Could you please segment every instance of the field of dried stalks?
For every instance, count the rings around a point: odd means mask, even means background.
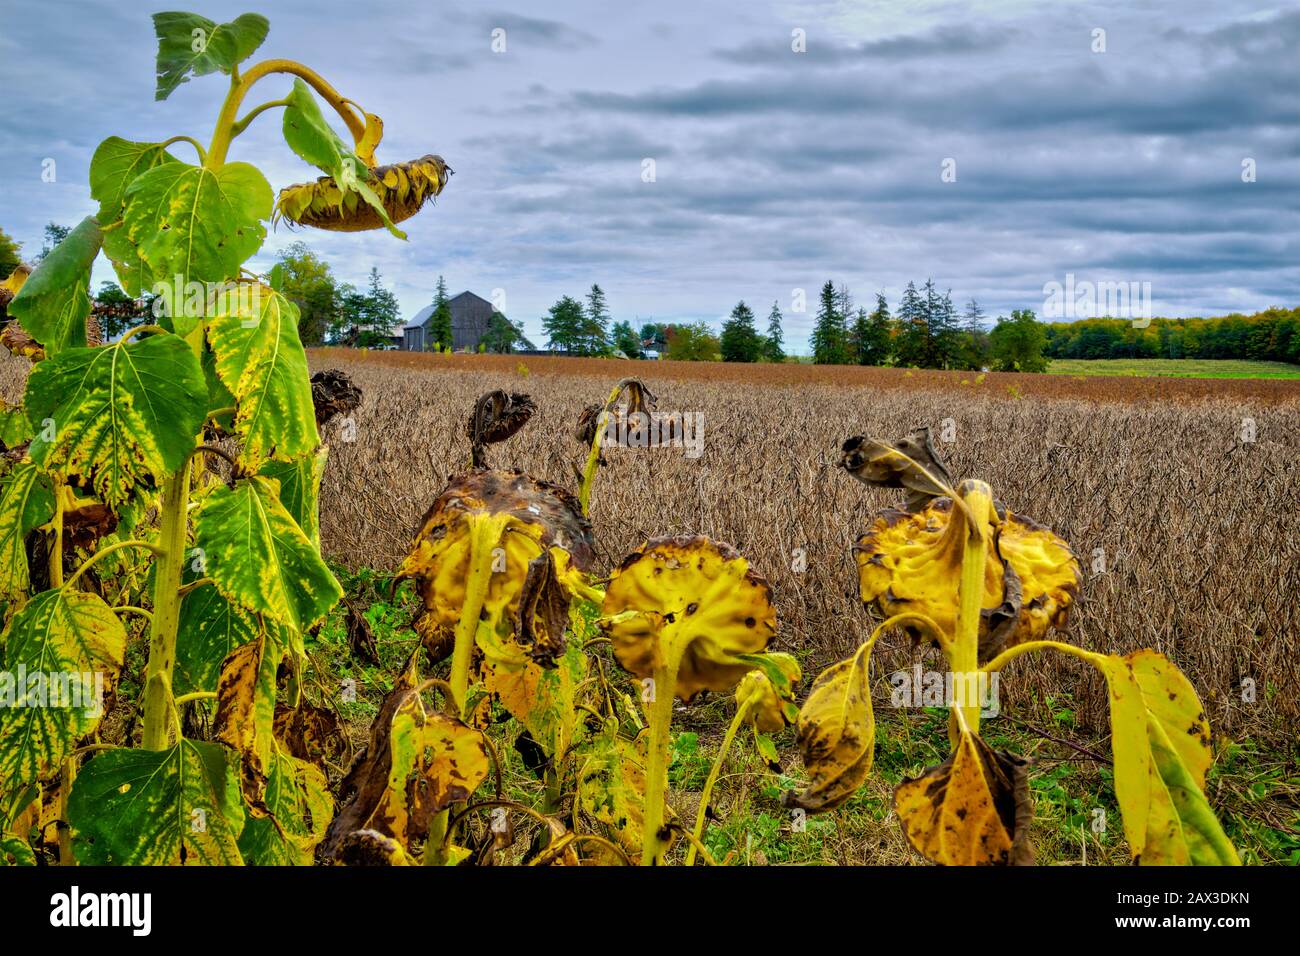
[[[781,648],[812,652],[809,670],[849,652],[869,630],[856,591],[850,548],[876,509],[895,502],[897,493],[864,488],[837,467],[840,442],[854,433],[895,438],[920,425],[950,423],[952,442],[939,445],[955,478],[983,477],[1007,506],[1052,527],[1076,548],[1087,577],[1067,638],[1090,649],[1121,652],[1150,646],[1169,654],[1196,683],[1217,733],[1283,743],[1297,717],[1300,562],[1300,382],[1076,379],[1060,376],[990,376],[976,384],[970,374],[762,366],[754,367],[481,356],[436,356],[320,350],[311,354],[312,369],[342,368],[366,393],[351,435],[328,426],[331,454],[322,492],[322,531],[326,553],[342,564],[391,570],[407,549],[420,517],[451,475],[468,467],[469,447],[463,425],[476,396],[495,387],[530,393],[540,409],[521,434],[489,450],[491,465],[516,467],[572,488],[583,450],[570,434],[583,406],[603,399],[620,376],[639,375],[658,396],[660,410],[703,414],[703,455],[690,461],[680,449],[618,450],[597,477],[592,516],[604,568],[652,535],[697,531],[731,542],[773,583],[778,602]],[[1052,695],[1073,694],[1081,725],[1105,735],[1105,685],[1082,665],[1041,655],[1013,664],[1003,685],[1004,703],[1030,714]],[[901,638],[877,658],[881,668],[910,667],[915,653]]]

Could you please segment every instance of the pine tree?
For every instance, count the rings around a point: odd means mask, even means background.
[[[850,338],[852,355],[857,364],[863,365],[872,364],[870,360],[870,323],[865,307],[860,307],[857,312],[854,323],[850,331]]]
[[[941,300],[932,278],[928,278],[922,290],[921,301],[925,332],[921,366],[927,368],[937,368],[941,366],[941,360],[939,352],[939,339],[942,333]]]
[[[839,298],[833,283],[828,280],[822,288],[820,296],[820,306],[811,340],[814,362],[818,364],[844,364],[848,361],[847,338],[844,316],[840,314],[838,308]]]
[[[586,355],[600,355],[609,352],[608,332],[610,317],[604,292],[598,284],[593,284],[588,295],[581,335],[580,353]]]
[[[988,340],[984,325],[984,312],[973,297],[966,305],[962,318],[967,339],[966,344],[968,363],[971,369],[979,369],[986,366],[988,357]]]
[[[763,343],[765,356],[768,361],[775,363],[784,363],[782,316],[778,302],[774,300],[768,323],[767,333]]]
[[[941,296],[935,295],[933,299],[933,310],[931,316],[931,327],[932,367],[947,369],[958,367],[962,360],[962,345],[956,312],[950,290]]]
[[[860,360],[862,364],[877,365],[887,365],[893,356],[893,324],[885,295],[881,292],[877,294],[877,306],[869,316],[867,330]]]
[[[735,306],[728,319],[724,323],[720,339],[720,351],[724,362],[755,362],[759,360],[762,350],[762,343],[754,325],[754,316],[752,310],[742,301]]]
[[[429,323],[425,339],[426,348],[449,349],[453,346],[452,318],[445,280],[441,274],[438,279],[433,302],[434,310]]]
[[[902,296],[898,314],[899,332],[896,352],[898,365],[912,367],[924,367],[926,360],[929,335],[928,322],[924,303],[913,282],[909,282]]]
[[[586,320],[582,303],[567,295],[562,297],[550,309],[547,317],[543,319],[543,327],[548,336],[548,347],[568,354],[587,354],[582,351],[584,344],[584,328]]]
[[[382,284],[382,277],[377,267],[372,267],[369,276],[368,288],[360,305],[360,319],[356,343],[357,347],[370,347],[388,343],[400,322],[400,308],[395,295]]]

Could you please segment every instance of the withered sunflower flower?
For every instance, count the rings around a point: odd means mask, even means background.
[[[951,477],[931,441],[929,428],[919,428],[904,438],[893,442],[859,436],[850,437],[843,445],[841,464],[853,477],[865,484],[881,487],[907,489],[907,511],[920,511],[931,499],[948,493]]]
[[[704,688],[725,693],[736,685],[755,666],[739,657],[762,652],[776,633],[776,617],[770,586],[733,547],[699,536],[654,538],[624,560],[612,576],[605,595],[600,626],[611,640],[617,661],[634,676],[646,678],[669,672],[672,686],[657,688],[657,693],[673,693],[687,701]]]
[[[476,402],[472,413],[466,424],[466,433],[471,442],[473,467],[486,467],[486,446],[504,441],[516,434],[531,418],[537,407],[528,394],[507,392],[499,389],[483,394]]]
[[[956,635],[963,548],[969,529],[966,512],[947,497],[940,497],[915,514],[890,508],[880,512],[854,548],[862,600],[887,617],[906,612],[918,613],[932,620],[943,635]],[[983,531],[991,542],[985,568],[979,630],[979,661],[987,661],[1005,647],[1042,638],[1050,626],[1062,626],[1081,580],[1080,567],[1068,544],[1048,529],[999,505]],[[931,637],[908,625],[915,638]],[[963,483],[957,494],[964,494],[969,483]]]
[[[285,219],[293,223],[334,231],[352,232],[384,228],[386,224],[375,208],[368,203],[358,190],[329,176],[322,176],[313,182],[291,185],[281,190],[276,203],[274,220]],[[428,154],[414,161],[370,168],[365,185],[375,193],[392,223],[399,223],[415,215],[426,202],[441,193],[453,172],[440,156]]]
[[[531,563],[548,548],[559,547],[569,554],[576,569],[587,570],[594,560],[590,522],[582,516],[572,495],[560,487],[516,471],[479,471],[453,478],[423,518],[420,529],[408,555],[398,571],[397,579],[414,578],[425,608],[415,627],[426,640],[438,642],[446,636],[439,631],[457,624],[467,591],[475,525],[490,521],[497,525],[494,562],[483,610],[502,621],[517,613],[519,600]]]

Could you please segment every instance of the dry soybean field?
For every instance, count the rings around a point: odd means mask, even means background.
[[[344,369],[365,394],[348,435],[334,430],[321,498],[323,548],[330,558],[349,567],[391,571],[406,553],[424,510],[471,456],[464,422],[476,396],[493,389],[528,393],[539,408],[524,430],[489,452],[493,467],[515,467],[573,489],[586,451],[572,435],[580,413],[624,376],[639,376],[656,395],[659,409],[702,415],[703,443],[696,459],[680,448],[614,449],[597,475],[592,514],[599,568],[608,569],[651,536],[697,532],[734,544],[772,584],[778,613],[777,647],[801,657],[808,675],[853,651],[873,626],[858,597],[851,547],[876,510],[899,501],[901,493],[855,483],[839,465],[843,440],[855,434],[891,438],[928,425],[954,478],[982,477],[1006,505],[1047,525],[1072,544],[1083,568],[1082,591],[1065,631],[1072,643],[1119,655],[1149,646],[1168,655],[1192,680],[1207,710],[1219,755],[1245,745],[1262,776],[1222,785],[1219,800],[1264,798],[1241,812],[1281,835],[1281,845],[1262,859],[1284,860],[1293,852],[1297,821],[1293,727],[1296,717],[1300,517],[1293,506],[1300,488],[1300,384],[1262,380],[1111,379],[785,366],[752,367],[503,356],[439,356],[319,350],[309,353],[313,369]],[[1107,685],[1092,669],[1069,658],[1038,657],[1010,665],[1003,698],[1011,721],[1068,741],[1062,755],[1084,740],[1107,746]],[[886,672],[911,668],[924,654],[897,634],[884,641],[875,666]]]

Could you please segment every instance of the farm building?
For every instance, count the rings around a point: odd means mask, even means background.
[[[465,291],[448,300],[452,319],[452,338],[451,347],[456,351],[477,351],[480,341],[487,332],[494,308],[490,302],[471,292]],[[420,311],[411,322],[404,326],[400,348],[412,351],[422,351],[434,347],[434,340],[430,332],[430,324],[433,318],[434,306],[430,304]],[[439,343],[444,347],[448,343]]]

